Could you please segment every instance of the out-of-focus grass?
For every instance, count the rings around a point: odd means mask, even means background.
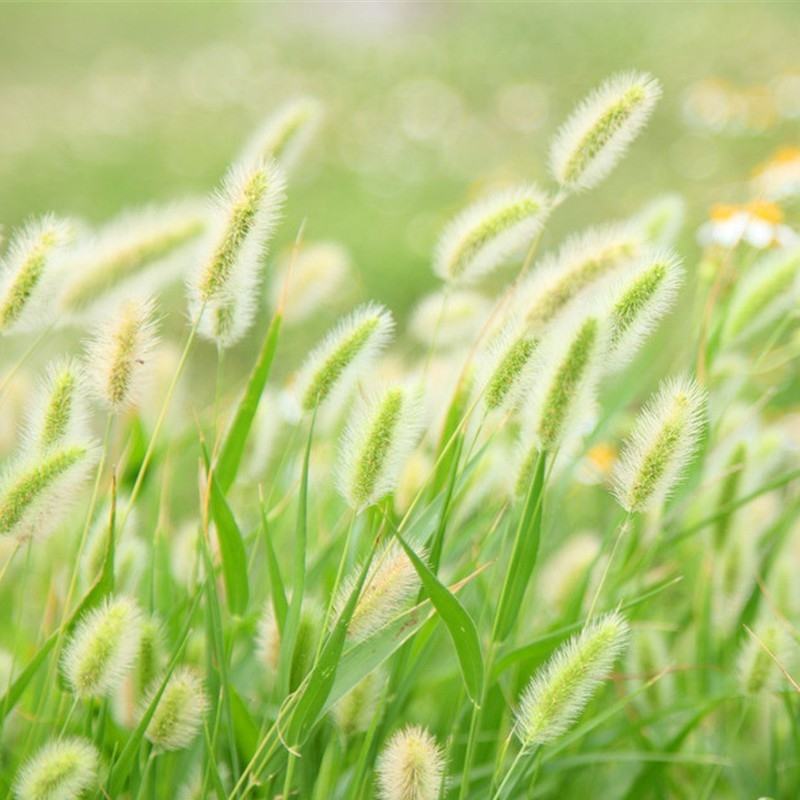
[[[328,109],[326,126],[293,189],[278,246],[291,240],[301,220],[307,218],[306,236],[339,238],[352,249],[368,295],[385,300],[401,313],[431,280],[429,254],[443,220],[486,183],[545,178],[547,139],[572,105],[601,76],[630,67],[652,70],[665,84],[665,97],[650,128],[611,180],[558,215],[549,229],[547,245],[578,225],[614,217],[668,188],[683,192],[696,215],[714,200],[737,198],[739,180],[774,147],[796,135],[796,123],[776,103],[800,105],[798,97],[774,96],[777,80],[798,92],[796,52],[800,7],[793,4],[523,4],[352,3],[280,4],[69,4],[5,5],[0,13],[0,220],[7,230],[30,214],[53,209],[99,222],[128,205],[207,191],[218,179],[257,120],[284,99],[302,91],[319,96]],[[708,77],[755,96],[756,120],[747,129],[713,135],[686,123],[686,91]],[[681,245],[690,249],[691,231]]]

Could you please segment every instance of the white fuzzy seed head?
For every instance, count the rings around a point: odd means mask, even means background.
[[[66,442],[85,438],[87,434],[86,419],[86,396],[83,370],[77,361],[70,358],[57,360],[48,367],[44,379],[39,387],[33,409],[28,418],[24,435],[26,447],[39,452],[43,452]]]
[[[368,303],[340,321],[312,351],[307,358],[297,378],[295,390],[300,407],[306,412],[324,404],[335,394],[340,395],[348,392],[361,375],[365,373],[389,341],[394,329],[394,321],[388,310],[378,304]]]
[[[682,473],[697,449],[705,420],[706,394],[693,379],[681,377],[664,381],[653,399],[647,404],[638,417],[617,465],[614,475],[614,491],[619,502],[628,512],[641,511],[656,507],[663,503],[680,479]]]
[[[205,716],[209,708],[209,702],[202,680],[193,669],[184,666],[177,668],[169,679],[145,733],[146,738],[159,749],[171,751],[183,749],[189,746],[200,730]],[[152,693],[145,701],[144,707],[148,708],[154,695]],[[153,682],[156,687],[161,683],[157,680]]]
[[[422,406],[419,390],[404,386],[396,386],[357,402],[341,440],[337,482],[340,493],[354,510],[359,511],[374,504],[395,489],[403,467],[417,443],[422,431]]]
[[[283,175],[276,162],[256,160],[250,167],[234,166],[225,178],[221,191],[213,198],[206,255],[199,260],[199,267],[189,284],[191,314],[196,321],[199,317],[199,333],[224,348],[230,347],[243,337],[252,323],[259,298],[263,256],[282,209],[285,183]]]
[[[99,766],[99,754],[91,742],[82,738],[66,738],[49,742],[24,764],[17,777],[14,786],[14,793],[17,800],[77,800],[96,784]]]
[[[385,747],[380,756],[377,765],[377,781],[380,800],[434,800],[438,797],[444,771],[444,756],[442,750],[432,735],[424,728],[417,726],[409,726],[394,734]]]
[[[322,107],[316,99],[309,97],[300,97],[286,103],[266,119],[253,136],[245,149],[244,160],[249,161],[260,158],[269,160],[274,159],[287,174],[291,171],[298,163],[318,129],[322,118]]]
[[[584,99],[560,128],[551,147],[550,162],[553,176],[564,189],[572,191],[592,188],[610,173],[648,120],[661,93],[661,87],[657,80],[645,73],[632,72],[613,76]]]
[[[421,343],[441,350],[466,346],[470,343],[489,313],[490,305],[486,297],[477,292],[466,290],[455,290],[430,293],[419,302],[413,312],[409,328],[412,335]]]
[[[154,301],[149,298],[132,298],[121,303],[98,325],[87,347],[85,368],[89,385],[95,397],[105,408],[114,413],[119,413],[138,404],[152,374],[149,359],[157,344],[157,339]]]
[[[530,393],[522,413],[525,427],[525,438],[538,449],[552,451],[573,440],[576,434],[587,432],[594,422],[597,384],[602,373],[608,342],[608,328],[603,311],[607,303],[597,301],[587,308],[580,302],[563,314],[551,327],[537,348]]]
[[[291,685],[296,686],[312,665],[322,620],[322,611],[318,603],[306,596],[303,603],[295,646],[295,651],[291,668]],[[266,604],[259,620],[256,636],[256,653],[259,660],[259,664],[265,675],[267,683],[271,682],[277,674],[280,660],[281,635],[271,602]]]
[[[378,708],[382,689],[385,681],[385,676],[381,671],[377,670],[369,673],[334,705],[332,712],[334,722],[344,736],[352,736],[367,730]]]
[[[610,672],[614,663],[626,645],[629,634],[628,622],[618,613],[613,612],[586,626],[582,632],[560,647],[545,665],[535,674],[522,694],[516,716],[515,733],[525,749],[553,741],[567,731],[576,720],[600,685]]]
[[[24,226],[12,239],[7,252],[0,262],[0,335],[30,330],[52,321],[52,309],[46,308],[55,288],[50,273],[54,254],[70,240],[73,229],[70,223],[50,215]]]
[[[363,641],[379,630],[401,612],[405,604],[415,596],[420,586],[419,577],[410,560],[400,546],[393,542],[384,546],[375,555],[348,627],[348,636],[353,642]],[[345,607],[349,597],[355,587],[360,569],[355,569],[342,584],[333,604],[334,611],[333,620],[338,619]],[[417,551],[424,560],[426,553]]]
[[[778,621],[760,619],[754,627],[753,633],[746,633],[737,661],[737,672],[741,688],[747,694],[774,691],[780,688],[785,679],[779,664],[787,669],[790,655],[793,648],[789,637]]]
[[[629,363],[643,343],[673,306],[684,279],[684,270],[680,260],[672,251],[664,251],[648,253],[624,271],[620,277],[615,279],[612,291],[610,354],[609,369],[619,370]]]
[[[549,210],[549,201],[546,195],[535,186],[524,186],[498,192],[475,203],[459,214],[445,229],[438,244],[434,261],[434,272],[444,280],[452,283],[471,284],[485,276],[509,259],[521,255],[541,228]]]
[[[270,291],[272,306],[277,308],[285,292],[284,319],[289,324],[302,323],[339,293],[352,269],[350,254],[343,246],[335,242],[316,242],[303,245],[298,251],[296,258],[290,253],[280,259]]]
[[[686,202],[682,196],[677,194],[667,194],[655,198],[630,220],[631,226],[640,231],[645,241],[656,247],[669,247],[673,246],[683,226],[686,214]]]
[[[28,453],[9,465],[0,479],[0,536],[9,536],[22,540],[31,537],[44,538],[61,523],[72,504],[80,497],[79,490],[95,461],[96,449],[92,443],[87,441],[66,442],[44,453]]]
[[[82,699],[104,697],[115,691],[132,668],[139,650],[142,624],[142,615],[136,603],[128,598],[119,598],[106,601],[102,606],[85,614],[67,642],[62,659],[63,673],[73,693]]]
[[[151,207],[124,213],[92,234],[81,237],[57,262],[58,277],[61,283],[58,299],[60,313],[83,320],[101,317],[109,307],[118,304],[123,297],[130,294],[155,293],[178,278],[196,257],[199,243],[209,224],[209,216],[204,204],[196,199],[164,206]]]

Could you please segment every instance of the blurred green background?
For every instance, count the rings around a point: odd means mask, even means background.
[[[0,10],[0,219],[6,231],[29,215],[51,210],[101,221],[127,206],[207,191],[215,185],[255,124],[284,100],[302,92],[320,97],[327,110],[324,128],[293,181],[278,245],[291,241],[301,220],[307,218],[306,238],[337,238],[350,247],[368,293],[402,313],[433,280],[429,255],[444,220],[487,186],[526,178],[547,183],[546,157],[549,137],[576,101],[610,72],[632,68],[650,70],[662,80],[666,93],[648,130],[607,182],[561,209],[547,231],[546,247],[569,230],[594,221],[628,215],[654,194],[677,190],[689,201],[690,225],[682,246],[690,260],[694,229],[712,202],[744,199],[746,177],[777,146],[797,141],[800,118],[800,3],[449,3],[328,2],[322,3],[68,3],[2,4]]]

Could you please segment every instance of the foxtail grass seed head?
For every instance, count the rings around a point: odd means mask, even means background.
[[[98,778],[99,762],[99,755],[95,747],[89,740],[77,737],[54,740],[44,746],[22,766],[14,784],[14,795],[17,800],[75,800],[86,796],[86,792],[95,787]]]
[[[740,685],[743,692],[751,694],[778,690],[785,681],[781,666],[789,671],[789,659],[792,649],[790,640],[786,632],[777,621],[767,620],[759,620],[751,634],[746,632],[738,658],[737,670]]]
[[[97,400],[109,411],[118,413],[138,404],[148,381],[152,375],[150,357],[157,344],[154,300],[133,298],[123,302],[102,322],[98,325],[86,351],[86,371],[89,384]]]
[[[97,698],[109,695],[116,690],[134,665],[139,650],[142,624],[142,614],[135,601],[125,597],[109,600],[99,607],[85,614],[67,642],[62,659],[63,672],[71,691],[81,699]]]
[[[681,377],[664,381],[653,399],[647,404],[638,417],[615,470],[614,479],[614,491],[619,502],[628,512],[643,511],[661,505],[679,481],[683,472],[697,449],[704,424],[706,407],[706,394],[693,379]]]
[[[377,765],[378,797],[382,800],[436,800],[439,796],[445,766],[443,752],[433,736],[424,728],[417,726],[408,726],[393,735],[381,753]]]
[[[54,254],[69,241],[72,235],[72,227],[69,223],[51,216],[28,224],[15,235],[5,256],[0,261],[0,335],[29,330],[52,321],[52,314],[48,317],[47,306],[52,294],[53,286],[50,275]]]
[[[7,536],[22,540],[31,537],[43,538],[62,522],[71,505],[75,502],[79,490],[95,460],[96,450],[91,443],[78,441],[55,447],[44,454],[36,453],[22,457],[8,467],[0,480],[0,537]]]
[[[624,617],[617,612],[613,612],[586,626],[583,631],[561,646],[544,666],[535,674],[522,694],[516,716],[515,733],[523,748],[529,749],[555,740],[573,725],[601,684],[608,676],[616,660],[626,646],[630,628]]]
[[[581,302],[555,323],[537,349],[534,378],[523,414],[526,436],[539,450],[554,450],[577,434],[586,432],[594,424],[596,387],[604,365],[607,352],[608,334],[603,315],[597,315],[606,303],[597,302],[589,314]]]
[[[659,322],[673,306],[684,277],[684,271],[678,256],[668,251],[647,254],[639,262],[625,271],[612,290],[611,330],[610,345],[611,369],[620,369],[628,364],[644,341],[655,329]]]
[[[367,731],[376,713],[380,707],[381,694],[386,677],[380,671],[376,670],[369,673],[337,702],[332,709],[332,714],[335,724],[344,736],[348,737]]]
[[[291,685],[296,685],[311,668],[322,624],[322,610],[317,602],[311,598],[305,597],[302,606],[291,671]],[[262,612],[258,625],[256,637],[256,652],[268,683],[274,679],[278,671],[280,657],[281,635],[271,603],[268,603]]]
[[[550,160],[552,175],[566,191],[584,190],[594,187],[610,173],[648,120],[661,94],[661,87],[657,80],[645,73],[632,72],[613,76],[584,99],[560,128],[551,148]]]
[[[306,244],[300,247],[295,258],[292,250],[284,255],[279,261],[275,276],[271,285],[271,303],[276,309],[285,295],[283,318],[288,324],[295,324],[306,320],[340,292],[352,270],[351,258],[347,250],[340,244],[326,241]]]
[[[389,311],[379,304],[368,303],[340,321],[312,351],[306,360],[297,378],[295,389],[302,411],[311,411],[317,406],[321,406],[335,393],[346,393],[365,372],[388,343],[394,330],[394,321]]]
[[[642,233],[630,225],[615,224],[592,228],[569,238],[556,254],[545,256],[522,283],[516,293],[514,303],[517,313],[534,332],[541,332],[578,298],[591,296],[600,282],[620,272],[643,252]]]
[[[58,276],[62,284],[58,297],[59,309],[64,315],[93,319],[131,293],[155,293],[180,277],[196,257],[199,243],[209,224],[209,215],[203,203],[194,199],[166,206],[152,207],[124,213],[95,232],[78,239],[57,262]]]
[[[684,224],[686,213],[686,200],[679,194],[667,194],[656,198],[645,206],[642,210],[631,219],[630,223],[632,227],[640,231],[645,241],[655,247],[669,247],[673,246]]]
[[[322,117],[322,107],[316,99],[309,97],[300,97],[288,102],[267,118],[260,128],[255,132],[245,150],[244,161],[258,159],[275,160],[286,173],[290,172],[299,162],[319,127]]]
[[[726,340],[731,341],[751,334],[760,330],[796,304],[800,288],[800,245],[767,254],[747,271],[742,279],[737,283],[725,321],[724,334]]]
[[[483,403],[488,411],[505,410],[513,409],[525,393],[533,377],[532,373],[538,341],[527,329],[516,320],[512,318],[505,326],[488,344],[477,365],[477,388],[482,394]]]
[[[209,709],[209,701],[202,680],[192,668],[182,666],[177,668],[169,679],[145,733],[146,738],[159,749],[169,751],[181,750],[188,747],[201,730],[203,720]],[[154,695],[145,700],[144,708],[148,707]],[[158,686],[160,681],[156,680],[153,685]]]
[[[214,199],[211,214],[212,220],[206,255],[199,261],[200,267],[189,284],[191,312],[194,319],[199,321],[199,333],[223,347],[230,347],[242,338],[251,325],[258,303],[263,259],[267,245],[282,210],[285,183],[283,175],[276,162],[256,160],[250,167],[234,166],[226,176],[222,189]]]
[[[522,255],[541,228],[549,210],[549,201],[546,195],[535,186],[524,186],[498,192],[471,205],[454,219],[445,229],[438,244],[434,261],[434,271],[440,278],[451,283],[469,284],[474,283],[510,259]]]
[[[83,371],[77,361],[68,358],[59,360],[49,366],[28,419],[25,434],[26,446],[38,452],[45,452],[68,441],[75,441],[86,437],[86,401]]]
[[[342,438],[337,476],[339,491],[353,510],[359,511],[374,504],[395,489],[403,467],[417,443],[422,431],[422,407],[420,393],[415,389],[404,386],[396,386],[357,402]]]
[[[382,547],[375,555],[368,572],[366,580],[349,624],[348,635],[353,642],[366,640],[398,615],[419,590],[420,583],[418,575],[407,555],[397,544],[393,542]],[[356,569],[344,581],[334,601],[334,620],[340,616],[356,583],[360,570]],[[427,554],[418,550],[418,555],[424,559]]]
[[[490,305],[486,297],[477,292],[466,290],[439,291],[428,295],[419,302],[414,311],[410,323],[410,331],[417,341],[426,346],[434,346],[439,350],[463,347],[472,341],[489,313]]]

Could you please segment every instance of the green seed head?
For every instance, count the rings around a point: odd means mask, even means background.
[[[434,738],[426,729],[416,726],[408,726],[395,734],[389,741],[379,757],[377,765],[378,800],[436,800],[439,796],[444,770],[444,757],[441,749]]]
[[[49,368],[33,412],[28,421],[25,436],[27,445],[38,452],[46,451],[66,442],[81,438],[85,433],[85,403],[82,373],[77,363],[69,359],[56,362]]]
[[[19,800],[77,800],[96,785],[99,766],[99,755],[93,744],[86,739],[78,738],[67,738],[53,741],[39,750],[37,754],[25,763],[18,775],[14,785],[14,796]]]
[[[512,323],[508,332],[500,335],[498,341],[492,346],[482,370],[484,377],[480,383],[484,391],[483,399],[487,410],[495,410],[515,405],[524,391],[531,377],[531,367],[538,340],[526,333],[519,333],[519,326]]]
[[[202,681],[195,671],[187,667],[178,667],[170,678],[159,700],[154,713],[146,730],[146,738],[158,748],[162,750],[172,751],[187,748],[200,731],[205,716],[209,707],[209,701]],[[145,703],[145,708],[149,705],[153,695]]]

